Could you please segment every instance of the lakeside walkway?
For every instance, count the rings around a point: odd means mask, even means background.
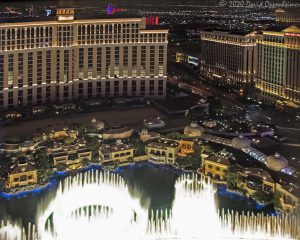
[[[175,128],[179,127],[183,127],[189,123],[185,119],[179,118],[177,119],[173,117],[171,119],[164,113],[160,111],[153,107],[145,107],[141,108],[138,108],[122,110],[111,110],[90,112],[80,113],[76,113],[69,115],[64,115],[25,121],[16,121],[9,125],[0,128],[0,143],[10,138],[32,136],[35,131],[39,128],[48,128],[49,125],[55,126],[56,125],[67,125],[73,123],[82,123],[86,124],[91,122],[92,118],[96,118],[97,120],[105,122],[109,126],[121,125],[136,126],[142,128],[144,119],[155,117],[159,117],[167,122],[167,128],[170,127]]]

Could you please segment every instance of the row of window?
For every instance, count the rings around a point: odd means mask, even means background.
[[[25,102],[29,105],[36,104],[40,104],[52,101],[54,97],[54,99],[63,99],[68,100],[72,99],[72,95],[77,93],[79,98],[105,97],[122,96],[153,96],[157,95],[164,96],[164,80],[148,80],[148,85],[146,84],[146,80],[131,80],[131,87],[129,87],[129,82],[125,80],[123,81],[108,81],[90,82],[86,83],[80,82],[78,83],[77,87],[71,85],[69,86],[47,86],[44,88],[39,87],[35,88],[31,88],[15,91],[8,91],[7,102],[8,106],[11,107],[15,105],[23,106]],[[3,94],[1,94],[1,101],[2,103],[1,108],[3,105]]]
[[[56,51],[56,54],[51,54],[54,53],[50,50],[43,52],[39,51],[34,54],[31,52],[26,55],[22,53],[14,54],[8,54],[7,59],[8,65],[4,66],[4,56],[1,54],[0,63],[0,75],[3,76],[5,70],[7,70],[8,87],[12,88],[15,86],[22,87],[25,83],[29,86],[33,86],[33,75],[35,75],[37,85],[44,83],[48,84],[51,83],[51,70],[54,66],[56,69],[56,82],[62,82],[66,83],[73,79],[72,73],[73,75],[76,69],[78,72],[78,79],[85,79],[100,78],[104,76],[108,78],[114,77],[112,78],[118,77],[122,74],[123,77],[128,77],[129,71],[128,72],[130,60],[132,68],[131,76],[137,76],[137,65],[139,61],[141,65],[141,71],[140,76],[145,78],[147,65],[149,64],[149,75],[152,76],[156,75],[163,76],[164,72],[164,46],[159,46],[157,52],[155,46],[150,46],[149,53],[149,62],[147,63],[146,58],[147,60],[146,46],[142,46],[140,60],[138,58],[138,47],[133,45],[132,50],[131,59],[129,59],[129,49],[127,46],[123,48],[123,59],[120,58],[121,51],[120,47],[115,47],[113,52],[111,47],[79,49],[78,65],[78,69],[74,65],[73,61],[75,57],[73,51],[67,50]],[[155,72],[155,59],[158,59],[158,72]],[[119,66],[122,66],[123,62],[123,71],[121,74]],[[18,64],[14,64],[14,59],[17,59]],[[23,67],[27,61],[27,68]],[[1,86],[3,90],[3,81],[1,81]],[[102,66],[104,60],[106,66]],[[17,70],[17,76],[13,73]],[[15,75],[18,79],[13,79]],[[97,73],[93,73],[95,69]],[[55,64],[52,64],[54,59]],[[27,75],[27,82],[25,81]]]
[[[0,30],[0,50],[8,50],[25,49],[56,46],[68,46],[80,44],[120,43],[143,42],[167,42],[167,33],[147,33],[139,34],[139,24],[128,24],[131,27],[127,28],[127,24],[109,24],[98,25],[94,25],[71,25],[55,26],[33,27],[12,28]]]

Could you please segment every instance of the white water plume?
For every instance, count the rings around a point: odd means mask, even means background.
[[[232,211],[224,211],[218,212],[215,201],[215,189],[208,179],[194,175],[183,175],[176,180],[175,187],[175,195],[171,209],[153,211],[141,206],[137,193],[133,197],[124,181],[120,176],[106,172],[98,171],[92,171],[80,174],[75,177],[69,177],[62,181],[53,197],[49,203],[42,202],[37,215],[37,230],[34,225],[28,228],[26,240],[64,240],[68,239],[77,240],[87,239],[124,240],[178,239],[182,240],[195,239],[208,239],[212,240],[231,239],[297,239],[299,235],[299,217],[289,216],[265,216],[261,214],[242,214]],[[1,223],[0,235],[0,240],[15,240],[24,239],[14,236],[21,236],[25,234],[21,227],[7,223]],[[6,229],[6,235],[1,235],[2,229]]]

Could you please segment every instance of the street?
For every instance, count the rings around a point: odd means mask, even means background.
[[[94,112],[82,113],[75,113],[70,115],[64,116],[52,117],[44,119],[39,119],[27,121],[14,122],[14,125],[5,126],[0,129],[0,142],[14,138],[17,136],[20,137],[26,137],[30,138],[35,132],[38,128],[45,129],[51,126],[57,125],[62,127],[62,128],[67,126],[72,123],[80,123],[87,124],[91,122],[92,118],[96,118],[96,119],[105,123],[107,127],[110,127],[118,125],[125,125],[139,129],[143,129],[143,120],[148,118],[157,117],[158,116],[166,122],[166,128],[175,129],[182,128],[188,124],[188,120],[183,117],[178,117],[169,116],[153,107],[144,107],[140,108],[121,110],[110,110]]]

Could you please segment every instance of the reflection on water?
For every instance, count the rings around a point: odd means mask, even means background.
[[[170,208],[174,197],[175,191],[174,184],[179,175],[180,174],[170,168],[153,166],[148,164],[143,164],[141,165],[129,166],[118,170],[117,172],[126,182],[132,192],[138,189],[141,194],[141,205],[150,204],[151,209],[159,209]],[[35,219],[38,202],[47,197],[55,192],[55,188],[43,192],[21,198],[8,200],[1,198],[0,201],[0,218],[2,219],[9,215],[13,220],[21,219],[23,223],[30,222],[35,222]],[[218,187],[217,202],[219,208],[231,209],[239,211],[248,211],[268,213],[273,213],[274,209],[270,206],[263,206],[259,205],[254,201],[244,196],[226,191],[225,187]]]

